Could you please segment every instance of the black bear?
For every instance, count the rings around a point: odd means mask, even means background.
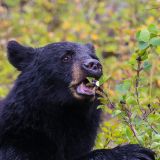
[[[7,46],[8,52],[8,58],[11,64],[18,69],[20,73],[12,89],[4,100],[0,101],[0,160],[154,160],[154,153],[150,150],[137,145],[129,145],[121,146],[108,150],[104,149],[91,151],[96,137],[97,131],[100,121],[100,117],[101,111],[97,107],[99,103],[94,87],[86,85],[88,83],[87,77],[92,77],[98,80],[102,74],[102,67],[98,59],[95,54],[95,50],[92,44],[83,44],[68,42],[53,43],[40,48],[33,48],[24,46],[14,41],[10,41]]]

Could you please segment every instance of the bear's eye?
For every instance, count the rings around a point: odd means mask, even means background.
[[[62,59],[63,62],[68,62],[72,59],[72,55],[68,54],[66,54]]]

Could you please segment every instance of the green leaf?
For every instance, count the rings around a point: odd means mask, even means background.
[[[95,81],[95,78],[91,77],[87,77],[87,80],[90,82],[88,83],[94,84],[99,87],[100,86],[106,82],[110,77],[111,76],[102,75],[104,76],[100,76],[102,77],[97,81]]]
[[[107,113],[112,114],[112,109],[108,108],[109,107],[104,107],[103,110]]]
[[[160,37],[155,37],[150,40],[150,44],[154,46],[160,46]]]
[[[116,86],[116,91],[120,92],[120,94],[123,89],[123,84],[119,84],[117,85]]]
[[[128,139],[129,141],[132,135],[132,131],[131,133],[130,128],[127,127],[126,130],[126,132],[125,132]]]
[[[147,42],[149,41],[150,37],[150,32],[146,29],[142,30],[139,34],[138,39],[138,41]]]
[[[141,56],[141,58],[143,61],[147,59],[148,59],[148,54],[143,54],[145,55]]]
[[[92,77],[87,77],[87,80],[90,82],[88,83],[93,83],[94,78]]]
[[[153,137],[153,140],[158,141],[160,142],[160,134],[155,134],[151,137]]]
[[[120,110],[115,110],[112,114],[115,116],[119,115],[119,113],[120,115],[122,111]]]
[[[126,95],[122,95],[119,97],[119,101],[122,102],[126,102]]]
[[[108,76],[104,75],[100,77],[102,78],[99,79],[99,84],[100,86],[106,82],[111,76],[110,75]]]
[[[125,81],[124,79],[124,87],[129,89],[131,87],[132,83],[130,79],[126,79]]]
[[[100,105],[96,108],[99,109],[104,109],[106,107],[104,105]]]
[[[152,148],[156,148],[160,147],[160,142],[153,142],[151,145]]]
[[[14,7],[20,3],[20,0],[5,0],[5,2],[8,6],[13,7]]]
[[[143,69],[146,71],[150,70],[150,69],[152,66],[152,64],[147,61],[145,61],[143,65]]]
[[[136,34],[136,39],[139,40],[140,32],[142,31],[138,31]]]
[[[147,49],[149,47],[149,43],[147,42],[140,41],[138,44],[139,49],[142,50]]]
[[[97,98],[100,100],[101,104],[107,104],[108,100],[105,98],[101,97]]]
[[[134,97],[133,96],[129,96],[126,100],[126,103],[130,105],[137,104],[137,103]]]
[[[148,26],[148,30],[151,32],[149,33],[156,34],[158,33],[158,29],[156,25],[155,24],[151,24]]]
[[[146,54],[147,52],[145,49],[143,50],[141,50],[137,53],[141,56],[142,56]],[[136,56],[136,58],[137,58],[137,57]]]
[[[116,89],[119,93],[124,94],[126,94],[129,90],[131,86],[131,82],[128,80],[126,80],[122,83],[124,84],[120,84],[116,85]]]

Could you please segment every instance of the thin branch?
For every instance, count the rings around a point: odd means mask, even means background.
[[[126,122],[133,133],[134,137],[135,137],[139,144],[141,144],[141,143],[137,135],[137,132],[134,125],[132,123],[131,115],[133,114],[128,110],[130,109],[127,109],[125,105],[127,104],[123,103],[125,102],[121,103],[122,107],[122,109],[126,114],[128,118],[128,120],[125,119]]]
[[[153,131],[154,133],[158,134],[158,133],[148,121],[146,116],[145,118],[143,115],[144,115],[143,109],[142,111],[139,100],[139,92],[138,92],[140,77],[140,73],[142,70],[142,66],[141,68],[142,61],[140,56],[135,60],[137,60],[138,66],[136,72],[137,72],[136,77],[135,92],[136,96],[136,100],[143,117],[143,119]]]
[[[139,57],[135,60],[137,60],[138,66],[136,72],[137,72],[136,75],[136,79],[135,88],[136,100],[139,107],[140,107],[139,97],[139,92],[138,92],[140,77],[140,72],[142,71],[141,67],[141,63],[142,63],[141,57]],[[143,114],[143,111],[141,109],[141,107],[140,110],[142,111]]]

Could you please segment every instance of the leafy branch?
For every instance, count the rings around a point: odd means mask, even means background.
[[[122,122],[129,127],[129,131],[124,129],[125,134],[129,137],[129,140],[132,139],[132,142],[135,143],[133,140],[133,135],[138,143],[145,145],[149,147],[155,147],[155,145],[160,148],[160,143],[152,141],[151,137],[153,138],[159,136],[160,132],[159,134],[158,127],[159,123],[158,123],[160,116],[159,114],[155,115],[154,113],[156,110],[159,104],[155,104],[154,99],[151,95],[151,85],[148,85],[148,78],[143,76],[152,72],[147,72],[151,69],[152,65],[150,62],[150,55],[156,54],[151,51],[160,45],[160,35],[159,37],[160,30],[156,26],[152,24],[148,28],[138,31],[136,35],[138,46],[136,50],[132,55],[128,64],[130,65],[135,72],[135,75],[131,75],[128,79],[122,80],[124,81],[116,86],[116,90],[119,96],[119,102],[114,102],[112,97],[109,97],[109,94],[107,92],[103,91],[102,87],[97,87],[104,99],[102,99],[104,108],[108,102],[114,108],[112,114],[114,116],[118,117]],[[145,142],[145,137],[150,137],[150,139]],[[150,80],[154,79],[149,79],[149,83],[154,83]],[[149,89],[149,98],[147,98]],[[155,121],[152,120],[154,116]],[[145,79],[145,81],[142,80]],[[103,100],[106,99],[106,101]]]
[[[139,140],[137,132],[134,125],[133,126],[131,117],[132,113],[131,112],[128,108],[130,107],[126,107],[126,103],[122,101],[120,103],[122,107],[122,109],[125,113],[127,117],[128,118],[124,117],[123,117],[125,121],[133,133],[134,136],[139,143],[140,144],[141,144],[140,140]]]

